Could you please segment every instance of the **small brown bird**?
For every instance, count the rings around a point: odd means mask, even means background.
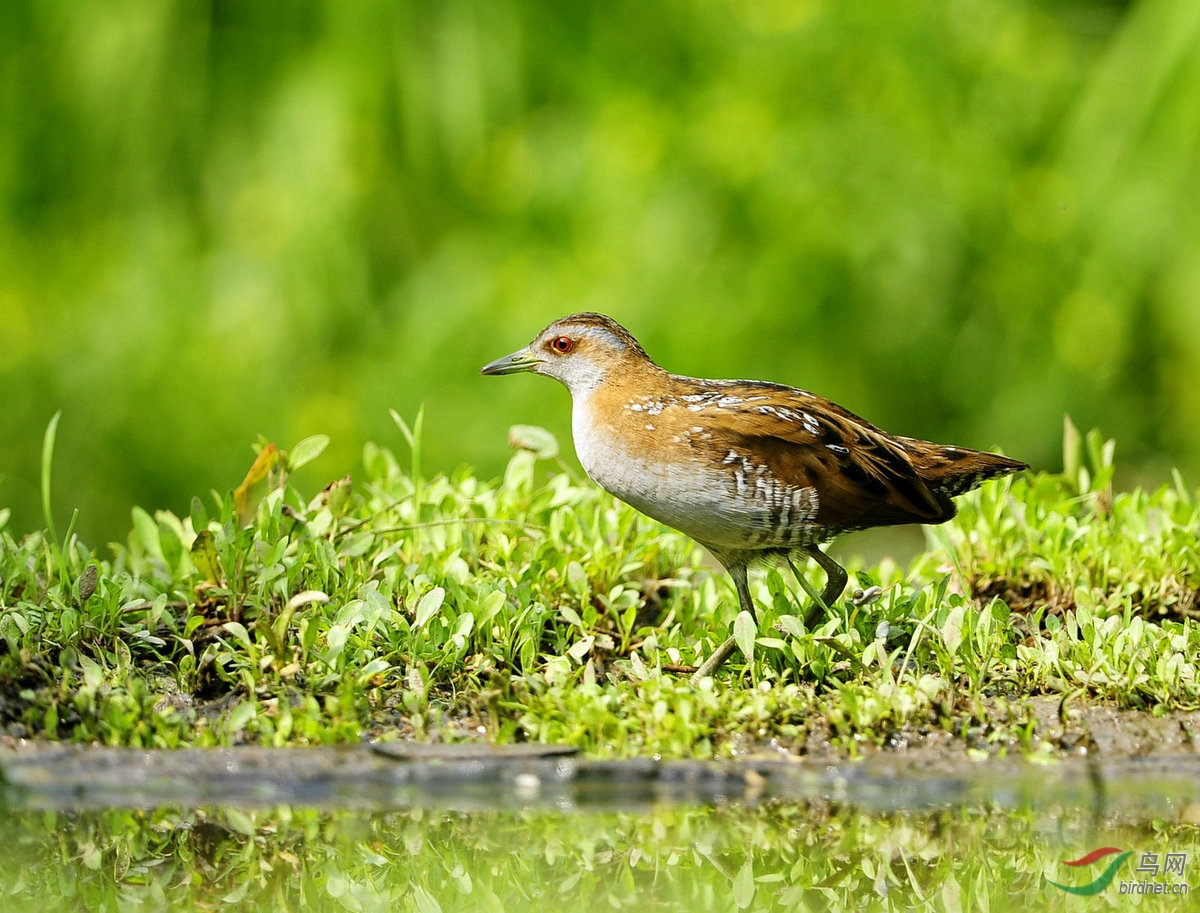
[[[952,498],[978,486],[982,481],[1028,468],[1027,464],[1003,456],[889,434],[830,401],[803,390],[765,381],[707,380],[671,374],[654,363],[630,332],[605,315],[583,312],[551,322],[527,347],[483,367],[483,375],[540,372],[566,385],[573,400],[572,431],[577,454],[586,473],[604,489],[649,516],[687,534],[708,549],[730,573],[743,611],[754,612],[747,581],[747,567],[760,560],[785,559],[800,580],[791,555],[800,551],[816,560],[828,577],[820,602],[827,608],[843,593],[848,573],[817,546],[842,533],[879,526],[945,522],[957,513]],[[710,674],[734,649],[732,637],[698,669],[697,675]]]

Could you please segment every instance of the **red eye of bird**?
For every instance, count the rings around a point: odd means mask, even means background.
[[[558,354],[563,355],[568,354],[573,348],[574,342],[570,337],[564,336],[560,336],[553,339],[550,343],[551,349]]]

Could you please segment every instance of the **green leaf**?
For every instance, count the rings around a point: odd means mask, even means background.
[[[942,626],[940,632],[945,647],[952,657],[957,655],[963,639],[963,628],[965,607],[962,603],[952,609]]]
[[[415,628],[421,628],[436,614],[443,604],[446,590],[442,587],[434,587],[422,597],[417,607],[415,617]]]
[[[348,639],[350,629],[348,625],[342,624],[334,624],[329,627],[326,633],[326,640],[329,650],[329,659],[335,658],[341,654]]]
[[[317,434],[306,438],[297,443],[289,452],[287,458],[288,471],[294,471],[314,460],[326,449],[330,442],[330,436],[323,434]]]
[[[790,614],[780,615],[778,621],[789,636],[797,638],[804,636],[805,632],[803,625],[799,618]]]
[[[413,898],[419,913],[442,913],[442,907],[435,897],[427,890],[418,884],[413,887]]]
[[[46,733],[56,736],[59,724],[59,715],[57,703],[52,703],[46,710],[43,716],[43,728]]]
[[[190,555],[193,565],[206,581],[214,585],[219,585],[222,581],[219,560],[215,545],[215,537],[210,530],[204,529],[198,533],[190,549]]]
[[[43,513],[48,536],[57,550],[58,542],[55,530],[51,505],[51,487],[52,468],[57,429],[61,416],[61,410],[55,413],[48,424],[44,435],[41,468],[41,493]]]
[[[221,628],[230,634],[244,647],[248,650],[252,650],[252,643],[246,627],[237,621],[231,621],[223,624]]]
[[[586,628],[582,619],[574,609],[568,606],[564,605],[560,607],[560,613],[563,618],[570,623],[586,633]]]
[[[734,877],[732,886],[733,900],[738,909],[747,909],[753,903],[756,887],[753,872],[752,862],[748,860]]]
[[[104,859],[104,853],[93,843],[88,843],[85,847],[81,855],[81,860],[84,866],[90,870],[94,871],[99,870],[103,863]]]
[[[1064,415],[1063,426],[1063,473],[1070,481],[1077,481],[1080,470],[1083,465],[1083,440],[1077,428],[1068,415]]]
[[[471,634],[474,628],[474,615],[470,612],[466,612],[459,617],[455,625],[451,638],[456,648],[460,650],[466,648],[467,640]]]
[[[134,530],[138,540],[142,545],[146,552],[153,557],[162,558],[162,551],[159,536],[158,524],[144,509],[134,506],[131,512]]]
[[[285,605],[279,615],[270,626],[264,629],[270,632],[272,651],[276,657],[283,657],[286,634],[291,624],[292,619],[298,609],[312,603],[326,603],[330,601],[328,595],[322,592],[313,590],[306,590],[293,596]]]
[[[85,687],[93,690],[99,688],[103,681],[103,668],[97,663],[85,655],[79,653],[78,662],[83,673],[84,683]]]
[[[539,426],[518,424],[510,427],[509,432],[509,445],[515,449],[528,451],[532,453],[539,459],[553,459],[559,455],[559,445],[556,437],[548,430]]]
[[[221,898],[222,902],[227,905],[240,904],[245,898],[248,893],[251,882],[247,879],[241,883],[235,886],[234,889]]]
[[[240,703],[231,710],[228,719],[229,731],[234,733],[239,732],[247,726],[257,716],[257,703],[251,699]]]
[[[361,686],[368,682],[374,677],[388,670],[391,666],[386,659],[376,658],[357,671],[357,680]]]
[[[207,527],[209,518],[207,509],[204,505],[203,501],[197,496],[193,496],[190,507],[190,516],[193,530],[199,532]]]
[[[169,571],[174,573],[179,569],[180,561],[183,551],[183,544],[174,528],[162,519],[165,515],[162,511],[157,514],[158,539],[161,552]]]
[[[592,648],[595,640],[594,636],[588,636],[584,637],[573,645],[568,651],[568,655],[579,662],[588,655]]]
[[[733,629],[735,641],[748,663],[753,659],[755,642],[757,635],[757,626],[753,615],[746,611],[740,611],[734,622]]]
[[[249,838],[255,838],[258,834],[258,829],[253,820],[248,814],[232,806],[227,806],[222,809],[222,820],[235,832]]]
[[[398,427],[410,449],[410,474],[415,489],[414,502],[419,504],[420,500],[419,494],[421,482],[421,462],[424,407],[418,409],[417,414],[411,427],[395,410],[389,410],[393,420]]]
[[[336,517],[340,517],[344,512],[349,501],[352,490],[352,480],[350,474],[331,482],[321,493],[331,514]]]
[[[587,593],[589,586],[589,581],[586,573],[582,566],[578,561],[572,560],[566,565],[566,579],[572,590],[581,593]]]

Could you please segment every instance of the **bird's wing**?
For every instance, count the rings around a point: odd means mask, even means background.
[[[834,403],[803,391],[764,385],[757,395],[726,397],[715,405],[712,445],[715,452],[725,450],[751,454],[767,466],[772,475],[789,485],[815,488],[819,504],[817,523],[838,530],[907,523],[938,523],[954,515],[955,508],[947,496],[931,491],[918,473],[900,441]]]

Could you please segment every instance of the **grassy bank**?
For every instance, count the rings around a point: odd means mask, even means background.
[[[127,541],[97,550],[57,530],[47,508],[46,529],[17,539],[0,511],[0,726],[9,736],[146,746],[324,743],[378,737],[568,742],[596,756],[727,756],[757,751],[857,753],[933,737],[968,752],[1049,754],[1090,744],[1087,731],[1071,731],[1072,714],[1096,705],[1166,714],[1200,707],[1196,495],[1178,478],[1154,492],[1111,490],[1113,446],[1094,433],[1083,440],[1068,426],[1063,474],[1037,473],[995,484],[960,500],[960,517],[929,532],[929,549],[907,569],[890,562],[860,569],[844,600],[812,631],[800,623],[809,596],[774,569],[752,579],[759,617],[738,619],[729,580],[690,541],[612,499],[557,461],[557,442],[539,429],[514,429],[515,451],[502,480],[483,481],[467,470],[425,479],[420,469],[420,428],[397,420],[406,457],[368,445],[361,474],[314,493],[295,490],[287,475],[319,453],[325,441],[311,438],[283,453],[265,445],[244,484],[231,493],[196,498],[187,517],[135,508]],[[733,630],[751,659],[739,654],[714,678],[693,687],[683,670],[697,663]],[[54,425],[47,434],[43,486],[49,504]],[[1058,720],[1045,718],[1048,697]]]

